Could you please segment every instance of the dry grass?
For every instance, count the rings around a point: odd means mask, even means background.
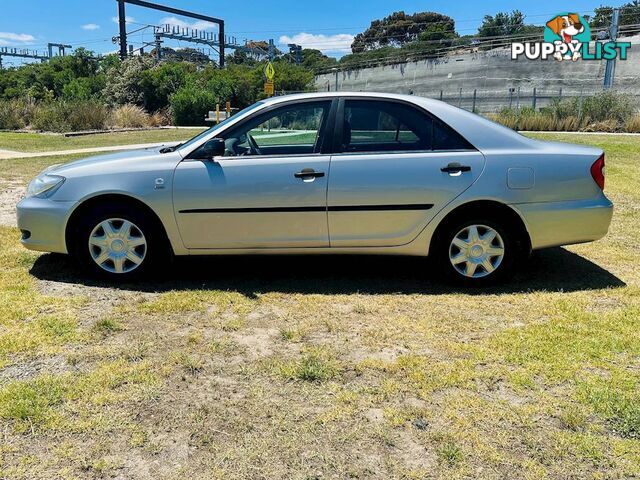
[[[640,115],[633,115],[627,122],[625,126],[625,131],[631,133],[640,133]]]
[[[18,245],[16,229],[0,228],[0,424],[0,477],[24,479],[73,478],[504,478],[629,478],[640,475],[640,280],[637,235],[640,219],[637,158],[639,140],[633,137],[547,135],[543,138],[593,144],[608,150],[608,190],[617,208],[610,235],[598,243],[539,253],[511,285],[493,291],[461,292],[442,286],[424,263],[408,259],[216,259],[180,264],[170,279],[119,288],[84,280],[63,257],[27,253]],[[0,169],[0,178],[32,170],[14,163],[10,171]]]
[[[142,108],[135,105],[123,105],[113,109],[110,114],[109,122],[112,127],[121,128],[141,128],[151,126],[151,116]]]

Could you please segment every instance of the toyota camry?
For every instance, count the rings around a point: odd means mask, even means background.
[[[482,285],[506,278],[532,250],[595,241],[607,234],[614,208],[604,193],[605,156],[599,149],[533,140],[481,117],[436,100],[404,95],[338,92],[277,97],[257,103],[181,145],[103,155],[48,168],[32,181],[17,210],[23,245],[32,250],[70,254],[87,268],[115,280],[129,280],[171,261],[173,256],[260,254],[372,254],[430,256],[440,272],[451,280],[471,285]]]

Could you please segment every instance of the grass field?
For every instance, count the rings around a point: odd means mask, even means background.
[[[202,129],[162,129],[145,131],[90,135],[75,137],[65,137],[61,135],[48,135],[33,133],[0,132],[0,149],[11,150],[23,152],[44,152],[119,145],[140,144],[161,142],[184,141],[202,132]]]
[[[509,285],[489,291],[458,291],[441,284],[426,261],[391,258],[243,258],[180,261],[168,277],[139,286],[109,286],[83,278],[63,256],[40,255],[21,249],[16,228],[0,227],[0,476],[13,479],[88,478],[301,478],[420,479],[424,478],[595,479],[640,477],[640,250],[636,247],[640,221],[640,137],[544,134],[541,138],[597,145],[607,150],[607,193],[617,206],[610,234],[598,243],[538,252]],[[56,159],[0,161],[0,189],[23,181]]]

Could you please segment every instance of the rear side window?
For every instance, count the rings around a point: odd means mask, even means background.
[[[361,100],[347,100],[345,104],[341,151],[359,153],[394,152],[429,151],[436,150],[461,150],[474,149],[471,145],[452,129],[438,120],[411,106],[396,102]]]
[[[378,101],[356,101],[346,100],[345,107],[342,141],[342,151],[347,152],[409,151],[424,150],[430,150],[432,142],[432,119],[411,107],[397,103]]]

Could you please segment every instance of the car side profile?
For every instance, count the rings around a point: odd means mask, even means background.
[[[531,250],[594,241],[607,234],[614,207],[604,194],[604,153],[594,148],[533,140],[479,116],[435,100],[405,95],[337,92],[283,96],[261,101],[181,145],[103,155],[48,168],[30,184],[27,196],[16,207],[24,247],[35,250],[70,254],[94,272],[125,281],[169,260],[172,255],[303,254],[374,254],[430,256],[448,279],[471,285],[482,285],[505,278]]]

